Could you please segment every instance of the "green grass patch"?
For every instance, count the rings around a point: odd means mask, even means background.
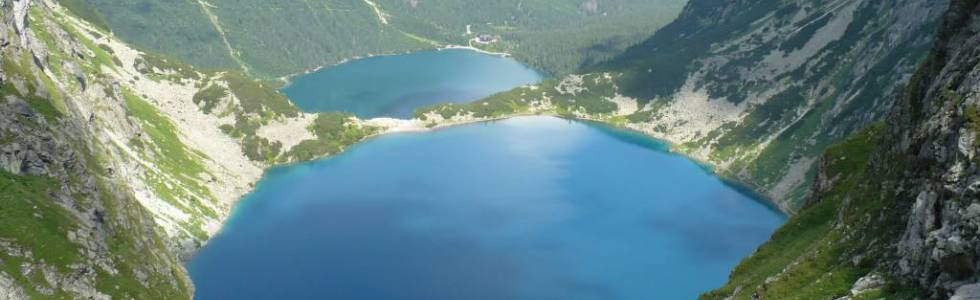
[[[970,105],[965,109],[965,113],[968,124],[967,128],[980,135],[980,109],[975,105]],[[974,142],[975,147],[980,147],[980,138],[977,138]]]
[[[127,89],[123,89],[123,94],[128,111],[132,116],[141,121],[141,126],[145,134],[153,143],[155,147],[143,151],[154,151],[155,155],[144,157],[154,162],[158,172],[175,180],[184,190],[174,188],[165,184],[170,180],[154,177],[150,178],[151,186],[158,196],[162,197],[186,212],[193,212],[180,202],[179,199],[190,201],[210,200],[215,198],[206,187],[202,185],[201,174],[207,172],[201,160],[205,158],[200,154],[189,150],[181,141],[173,124],[154,107]],[[216,214],[200,204],[201,213],[212,216]]]
[[[361,126],[350,121],[351,115],[343,113],[320,113],[315,122],[310,129],[317,135],[317,139],[304,141],[290,149],[284,156],[287,160],[296,161],[304,161],[338,153],[348,146],[361,141],[367,137],[377,133],[378,129],[373,127],[367,127]]]
[[[743,289],[734,299],[751,299],[753,292],[766,299],[811,299],[834,298],[846,295],[855,281],[873,270],[874,260],[886,254],[881,239],[898,238],[901,218],[896,212],[893,193],[887,186],[889,177],[868,169],[868,162],[876,151],[883,126],[875,125],[828,149],[823,158],[826,162],[825,175],[836,180],[832,189],[817,195],[817,199],[794,216],[751,256],[742,261],[733,271],[727,284],[722,288],[702,295],[701,299],[720,299],[731,295],[739,286]],[[898,296],[905,292],[897,289],[889,289],[883,292]],[[867,257],[856,262],[851,259],[859,254]],[[879,218],[873,220],[867,216],[872,212]],[[768,278],[775,279],[766,284]]]
[[[64,73],[62,69],[62,63],[66,59],[64,54],[53,36],[43,24],[44,19],[38,8],[32,8],[29,12],[30,21],[29,25],[37,38],[45,45],[48,50],[48,62],[47,66],[56,76],[60,76]]]
[[[545,94],[545,89],[540,87],[547,86],[553,86],[554,81],[552,80],[541,84],[535,89],[524,87],[519,87],[508,91],[495,94],[478,101],[467,103],[457,103],[439,104],[417,109],[415,113],[415,117],[423,120],[427,119],[426,114],[432,113],[436,113],[447,119],[457,115],[463,115],[472,114],[473,117],[480,118],[489,118],[505,116],[528,111],[530,107],[530,101],[542,99]]]
[[[222,77],[228,84],[231,91],[239,100],[244,112],[249,113],[263,114],[267,111],[277,115],[284,115],[288,117],[296,117],[299,113],[298,109],[291,103],[287,97],[278,91],[278,85],[270,82],[258,82],[253,80],[246,75],[240,72],[228,72]]]
[[[557,92],[557,83],[550,82],[541,85],[552,97],[552,104],[570,111],[582,111],[589,114],[610,114],[616,111],[618,106],[614,103],[605,99],[613,97],[616,95],[615,84],[610,80],[604,78],[602,74],[589,74],[583,76],[582,89],[574,94]]]
[[[167,166],[172,167],[181,174],[196,175],[205,171],[203,166],[191,153],[180,140],[177,134],[177,130],[168,118],[164,117],[156,108],[127,89],[123,89],[123,93],[128,112],[141,121],[145,132],[158,146]]]
[[[13,60],[15,58],[5,52],[2,58],[2,70],[6,76],[14,78],[18,80],[23,80],[27,90],[25,95],[18,91],[9,78],[0,88],[0,95],[17,95],[24,99],[32,108],[33,111],[42,115],[50,122],[56,122],[63,114],[50,100],[36,96],[37,88],[34,82],[35,78],[34,74],[31,70],[31,61],[29,55],[21,55],[19,63]],[[57,89],[53,89],[52,95],[59,95]],[[45,75],[41,74],[40,77],[47,79]],[[63,101],[58,103],[63,105]]]
[[[138,230],[149,224],[130,223],[134,219],[152,223],[150,214],[133,199],[128,199],[129,195],[111,194],[106,181],[100,180],[96,180],[101,187],[102,198],[106,200],[107,225],[109,229],[105,238],[109,251],[113,256],[117,274],[111,274],[101,269],[97,270],[96,289],[117,299],[185,299],[190,298],[188,287],[181,279],[183,275],[178,273],[179,263],[167,261],[159,256],[171,251],[164,246],[165,242],[159,238],[160,234],[147,234],[152,232],[133,231]],[[135,273],[135,269],[142,269],[147,278],[147,285],[140,284]],[[166,267],[158,270],[147,269],[147,265]]]
[[[83,61],[81,65],[90,67],[91,74],[96,74],[100,73],[100,67],[105,66],[110,69],[114,70],[117,69],[115,56],[109,53],[73,26],[67,24],[66,21],[57,17],[55,17],[48,19],[59,25],[60,28],[66,31],[86,48],[94,54],[91,61]]]
[[[67,232],[75,230],[78,221],[63,208],[57,205],[53,200],[52,194],[58,190],[59,184],[53,179],[36,176],[23,176],[11,174],[5,171],[0,171],[0,238],[12,240],[15,244],[32,250],[35,258],[57,267],[62,271],[66,271],[68,265],[79,262],[81,258],[78,247],[67,239]]]
[[[201,107],[202,111],[207,114],[210,114],[214,109],[228,94],[228,90],[220,85],[211,85],[206,88],[199,91],[193,96],[194,103]]]
[[[258,161],[270,163],[274,163],[282,150],[282,145],[279,141],[271,142],[264,138],[253,135],[245,137],[242,141],[242,145],[245,155],[250,159],[254,161]]]

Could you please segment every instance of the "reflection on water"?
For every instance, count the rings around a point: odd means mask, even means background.
[[[702,292],[721,285],[738,260],[756,249],[783,220],[780,215],[714,177],[692,161],[662,151],[665,147],[649,139],[593,125],[547,117],[525,117],[490,123],[476,124],[425,133],[387,136],[367,142],[331,159],[274,169],[260,184],[257,190],[240,204],[226,228],[189,265],[200,299],[692,299]]]
[[[521,64],[514,59],[478,53],[473,51],[457,49],[458,50],[425,51],[400,55],[366,58],[327,68],[295,78],[283,91],[302,109],[313,112],[326,111],[346,111],[363,118],[384,117],[410,118],[416,108],[442,103],[472,101],[519,86],[536,83],[544,79],[542,74]]]

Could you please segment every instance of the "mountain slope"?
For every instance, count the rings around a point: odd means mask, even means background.
[[[103,145],[94,138],[100,133],[85,123],[84,108],[52,80],[50,71],[37,67],[49,61],[35,33],[29,26],[30,1],[4,1],[0,37],[2,57],[0,116],[0,254],[0,299],[37,298],[77,298],[106,299],[111,296],[118,298],[185,298],[190,296],[191,285],[178,259],[172,252],[149,211],[138,203],[128,187],[113,175],[115,165]],[[83,65],[63,63],[64,72],[78,72],[97,63],[92,51],[77,43],[72,45]],[[97,88],[84,78],[69,75],[75,88]]]
[[[196,66],[207,68],[244,68],[266,78],[294,74],[357,57],[430,49],[447,45],[467,45],[471,39],[483,34],[500,37],[500,42],[483,46],[491,50],[512,52],[521,60],[551,73],[568,73],[591,61],[605,59],[638,42],[674,18],[684,4],[684,0],[614,0],[480,1],[334,0],[274,1],[246,0],[223,1],[185,0],[179,1],[59,0],[78,12],[89,11],[90,20],[101,21],[123,38],[139,46],[186,60]]]
[[[571,76],[546,82],[538,87],[501,94],[486,101],[497,105],[436,106],[419,112],[441,111],[445,117],[473,112],[478,116],[530,112],[523,109],[513,109],[529,102],[543,102],[557,107],[557,113],[580,118],[602,120],[640,131],[673,143],[674,149],[713,166],[719,173],[749,186],[772,199],[783,211],[792,211],[799,207],[812,177],[816,160],[828,146],[881,118],[889,108],[896,88],[909,77],[915,66],[923,57],[931,39],[935,22],[945,8],[946,1],[918,0],[865,1],[857,0],[817,1],[789,1],[767,0],[729,1],[694,0],[689,2],[679,18],[646,41],[614,59],[592,69],[593,73]]]
[[[308,114],[300,112],[277,89],[279,83],[254,80],[241,71],[205,71],[169,58],[135,49],[106,30],[99,17],[70,0],[0,0],[0,235],[0,298],[189,298],[192,288],[179,259],[203,244],[227,216],[234,202],[251,189],[265,167],[331,155],[371,135],[538,113],[601,121],[636,129],[675,143],[676,149],[714,165],[720,172],[762,190],[789,212],[805,206],[766,245],[734,271],[730,283],[704,298],[814,299],[849,295],[851,287],[864,292],[854,298],[930,296],[941,299],[977,280],[978,256],[977,150],[978,94],[976,1],[955,1],[931,55],[926,54],[946,1],[802,1],[691,1],[679,19],[643,44],[587,74],[572,75],[503,93],[471,104],[439,105],[419,110],[416,120],[362,120],[338,113]],[[371,9],[364,15],[393,24],[398,17]],[[850,133],[886,117],[887,121],[831,147]],[[915,77],[911,70],[927,58]]]
[[[978,134],[980,130],[980,16],[978,1],[952,1],[930,55],[898,98],[886,121],[834,147],[822,157],[819,176],[807,206],[774,235],[773,239],[737,268],[726,286],[703,297],[710,299],[802,299],[851,297],[855,299],[908,299],[924,297],[932,299],[973,299],[980,296],[980,170]]]
[[[190,297],[192,288],[180,259],[200,247],[220,228],[232,205],[253,188],[266,166],[319,157],[339,152],[346,146],[400,124],[382,121],[373,125],[340,113],[303,114],[269,83],[250,80],[237,72],[202,72],[176,61],[134,50],[97,26],[84,22],[52,0],[0,1],[0,169],[0,298],[93,298],[178,299]]]
[[[181,262],[217,232],[237,200],[252,189],[266,167],[318,158],[337,153],[373,135],[389,132],[427,130],[423,121],[386,119],[361,120],[344,113],[303,114],[278,89],[282,83],[255,80],[239,71],[207,71],[155,54],[136,50],[96,24],[87,22],[53,0],[0,0],[0,158],[0,298],[86,298],[189,299],[192,288]],[[448,121],[435,126],[448,126],[456,123]]]
[[[764,192],[787,210],[798,206],[817,157],[831,144],[881,118],[891,105],[889,98],[922,58],[931,40],[933,24],[945,7],[946,1],[738,1],[723,7],[699,10],[703,15],[685,15],[687,21],[710,25],[702,31],[673,35],[671,29],[660,32],[645,44],[633,49],[609,65],[625,73],[618,82],[623,94],[640,99],[651,99],[650,119],[637,125],[661,134],[676,142],[680,151],[692,154],[717,166],[721,172]],[[687,62],[686,66],[675,67],[675,61]],[[681,54],[693,60],[677,60]],[[705,5],[693,1],[692,6]]]

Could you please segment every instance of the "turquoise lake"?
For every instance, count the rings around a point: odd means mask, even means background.
[[[766,240],[785,218],[753,196],[741,192],[690,160],[666,151],[666,145],[643,136],[599,125],[549,117],[522,117],[500,121],[459,126],[430,132],[382,136],[356,146],[333,158],[271,169],[251,194],[241,201],[223,230],[188,263],[198,299],[692,299],[723,284],[734,266]]]
[[[401,55],[381,56],[356,60],[327,68],[295,78],[282,91],[287,95],[302,109],[309,112],[334,111],[348,112],[362,118],[385,117],[411,118],[415,109],[439,103],[472,101],[519,86],[540,82],[545,76],[511,58],[485,54],[469,50],[453,49],[437,51],[424,51]]]

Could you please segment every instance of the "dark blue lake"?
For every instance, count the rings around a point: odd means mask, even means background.
[[[511,58],[490,55],[468,50],[454,49],[438,51],[424,51],[401,55],[375,57],[356,60],[295,78],[283,91],[302,109],[309,112],[332,111],[346,111],[363,118],[384,117],[410,118],[416,108],[447,102],[466,102],[475,100],[522,85],[537,83],[543,79],[543,75]]]
[[[188,265],[200,299],[690,299],[721,285],[738,261],[752,252],[784,221],[782,216],[756,199],[740,192],[690,160],[667,152],[663,144],[640,135],[596,125],[549,117],[524,117],[495,122],[468,125],[425,133],[388,135],[368,141],[330,159],[271,169],[254,192],[241,202],[224,228]]]

